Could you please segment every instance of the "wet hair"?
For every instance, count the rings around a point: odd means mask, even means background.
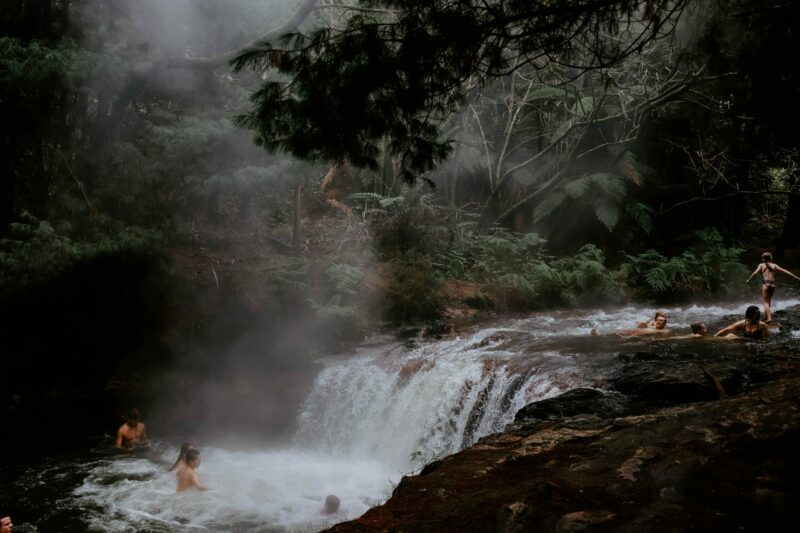
[[[752,322],[758,322],[760,318],[760,310],[758,306],[751,305],[746,309],[745,316],[745,320]]]
[[[654,315],[654,320],[658,319],[660,317],[664,317],[666,320],[666,312],[663,310],[657,310]]]
[[[188,451],[195,448],[193,444],[189,442],[186,442],[181,445],[179,455],[176,461],[169,470],[170,471],[174,470],[181,461],[181,460],[186,461],[186,458]]]
[[[137,408],[132,408],[128,413],[128,417],[127,417],[129,421],[139,421],[141,417],[140,413]]]
[[[692,323],[690,326],[691,330],[693,334],[700,334],[702,330],[702,329],[706,327],[704,323]]]
[[[188,449],[185,455],[185,461],[189,464],[200,456],[200,452],[198,449],[194,448],[189,448],[191,449]]]
[[[773,258],[771,253],[769,252],[763,252],[761,255],[761,259],[765,261],[772,261]]]
[[[328,495],[325,500],[324,510],[328,513],[336,513],[339,509],[340,503],[340,499],[335,495]]]

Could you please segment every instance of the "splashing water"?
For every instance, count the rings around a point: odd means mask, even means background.
[[[412,472],[433,458],[459,451],[483,436],[503,429],[523,405],[581,386],[592,386],[613,367],[616,353],[640,350],[645,339],[620,340],[606,333],[629,328],[651,317],[654,310],[633,306],[608,310],[566,311],[537,314],[522,319],[504,320],[439,341],[417,341],[413,348],[386,338],[375,338],[348,355],[321,359],[322,367],[298,415],[298,429],[292,449],[240,451],[203,447],[199,476],[213,490],[175,494],[175,474],[166,471],[179,450],[165,447],[150,457],[101,457],[33,472],[26,483],[33,489],[47,479],[80,475],[67,497],[56,500],[54,512],[78,514],[85,528],[98,531],[288,531],[313,532],[344,519],[352,519],[385,500],[402,475]],[[747,303],[666,308],[670,328],[684,333],[690,322],[705,321],[711,330],[741,316]],[[331,520],[320,514],[326,494],[337,494],[343,503],[340,515]],[[776,309],[800,304],[797,298],[779,302]],[[601,336],[588,336],[596,328]]]

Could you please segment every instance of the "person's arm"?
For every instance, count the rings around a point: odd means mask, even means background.
[[[116,439],[116,443],[115,443],[117,448],[122,448],[123,438],[123,426],[122,426],[118,429]]]
[[[780,267],[776,264],[774,264],[776,270],[783,273],[788,275],[799,281],[800,281],[800,278],[789,271]]]
[[[745,282],[749,284],[753,277],[757,275],[761,270],[761,264],[759,264],[757,268],[754,271],[749,277]]]
[[[761,322],[759,326],[761,331],[761,335],[763,340],[768,340],[769,334],[769,329],[766,323],[762,322]]]
[[[146,428],[145,426],[142,422],[142,427],[140,440],[143,442],[145,442],[149,439],[147,437]]]
[[[196,471],[192,473],[191,481],[192,483],[198,490],[203,491],[209,490],[210,489],[206,486],[200,481]]]
[[[738,330],[742,328],[744,324],[744,320],[740,320],[732,325],[722,329],[713,336],[720,337],[728,334]]]

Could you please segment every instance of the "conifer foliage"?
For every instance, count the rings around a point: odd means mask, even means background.
[[[279,79],[268,79],[252,98],[254,106],[250,113],[240,118],[240,123],[256,131],[256,142],[271,150],[283,149],[298,157],[315,160],[348,161],[356,166],[377,169],[381,141],[388,139],[388,151],[399,159],[400,173],[408,182],[446,157],[451,147],[442,129],[447,118],[462,104],[470,91],[527,64],[539,69],[554,63],[569,64],[579,56],[582,68],[601,67],[620,60],[663,33],[685,1],[606,0],[534,2],[523,0],[481,2],[441,0],[399,0],[391,2],[364,0],[352,9],[355,13],[340,27],[324,27],[305,33],[288,34],[279,43],[265,41],[240,53],[233,62],[234,69],[278,70]],[[625,25],[636,37],[623,42],[605,39],[606,31],[616,32]]]

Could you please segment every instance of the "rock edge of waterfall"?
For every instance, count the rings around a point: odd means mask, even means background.
[[[800,504],[800,358],[796,342],[754,346],[746,354],[698,353],[685,345],[678,351],[660,348],[619,356],[624,364],[602,389],[579,389],[523,407],[506,431],[485,437],[467,449],[427,465],[418,475],[404,477],[385,504],[370,510],[360,518],[333,526],[331,532],[394,531],[418,532],[617,531],[792,531],[797,525]],[[800,314],[797,309],[778,317],[784,336],[800,328]]]

